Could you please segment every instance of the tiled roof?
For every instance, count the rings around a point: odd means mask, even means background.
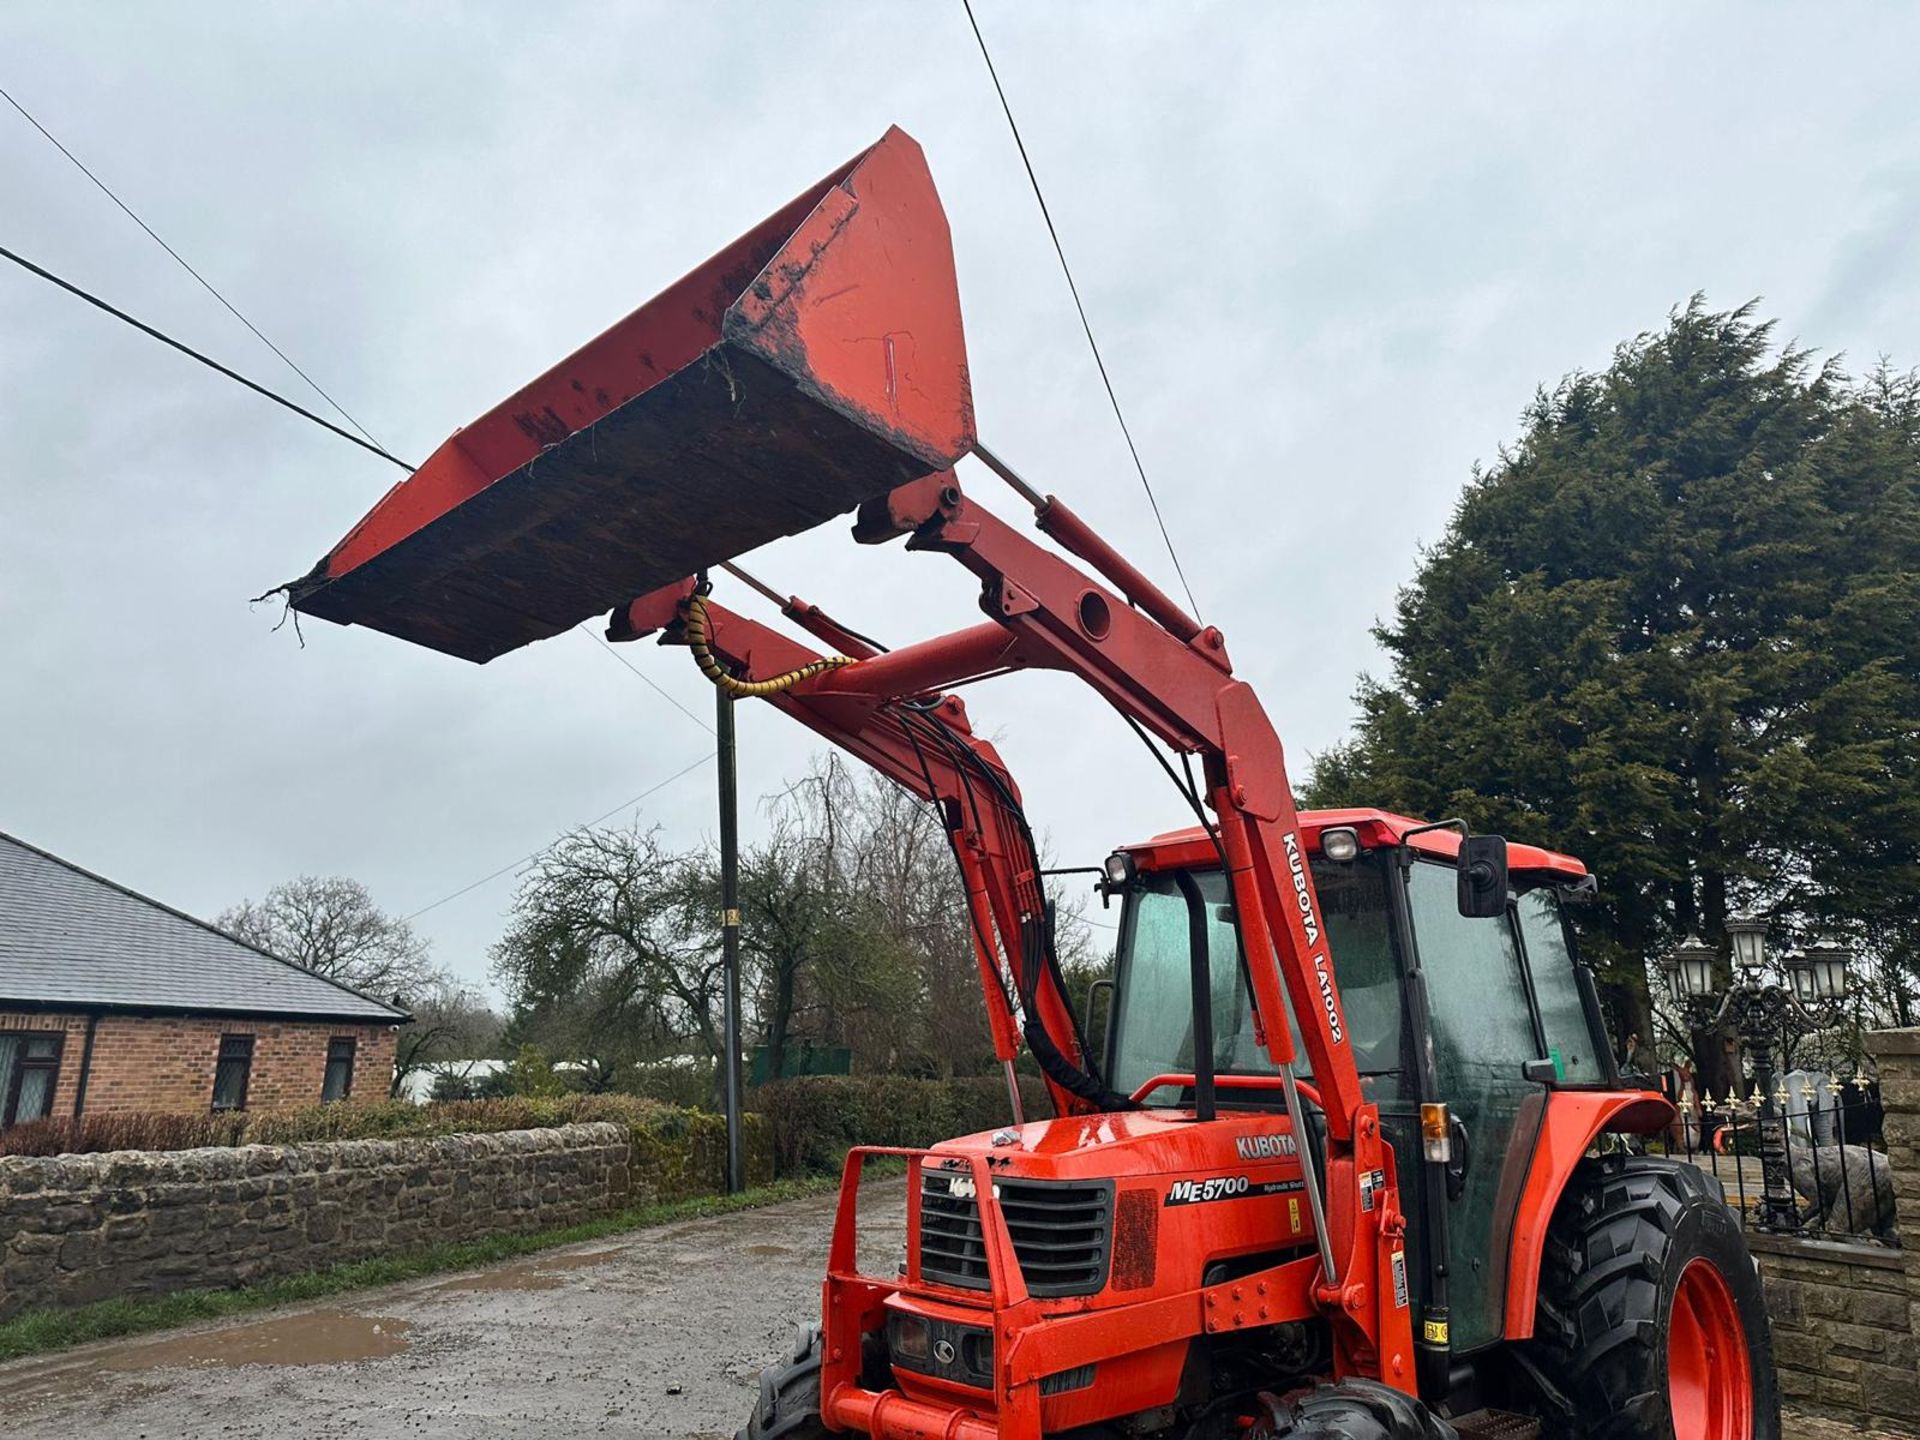
[[[0,1004],[177,1012],[233,1013],[396,1024],[408,1018],[403,1010],[373,999],[249,945],[205,923],[131,891],[0,832]]]

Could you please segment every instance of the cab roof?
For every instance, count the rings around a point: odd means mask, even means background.
[[[1319,852],[1321,832],[1330,828],[1350,827],[1356,831],[1363,849],[1383,848],[1397,844],[1407,832],[1427,822],[1377,809],[1337,809],[1298,811],[1300,829],[1310,854]],[[1124,847],[1144,870],[1218,864],[1213,843],[1199,826],[1159,834],[1146,841]],[[1576,858],[1524,843],[1508,842],[1509,870],[1516,872],[1544,873],[1574,881],[1588,874],[1586,866]],[[1417,852],[1451,860],[1457,856],[1462,838],[1456,830],[1426,830],[1408,842]]]

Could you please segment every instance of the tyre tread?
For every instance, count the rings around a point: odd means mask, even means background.
[[[820,1415],[821,1338],[817,1328],[804,1326],[799,1327],[787,1361],[767,1367],[761,1374],[758,1400],[745,1427],[736,1432],[735,1440],[824,1440],[830,1434]]]
[[[1581,1162],[1551,1222],[1543,1252],[1535,1337],[1525,1350],[1521,1370],[1536,1377],[1544,1402],[1580,1440],[1668,1440],[1671,1434],[1665,1390],[1663,1290],[1671,1269],[1691,1257],[1674,1255],[1686,1221],[1703,1207],[1724,1207],[1724,1190],[1695,1166],[1656,1157],[1615,1154]],[[1779,1440],[1777,1391],[1769,1371],[1762,1395],[1756,1397],[1756,1440]],[[1733,1275],[1720,1263],[1734,1288],[1759,1296],[1755,1274]],[[1770,1367],[1770,1338],[1763,1330],[1754,1347],[1754,1365]],[[1763,1298],[1758,1305],[1759,1323],[1765,1327]]]

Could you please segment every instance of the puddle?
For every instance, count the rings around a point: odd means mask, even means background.
[[[349,1363],[394,1355],[409,1348],[407,1321],[327,1309],[138,1345],[108,1360],[105,1367],[119,1372],[191,1367],[290,1366]]]
[[[481,1273],[460,1278],[435,1287],[435,1292],[506,1292],[550,1290],[560,1288],[562,1273],[587,1268],[619,1255],[619,1248],[593,1251],[561,1256],[541,1257],[503,1265]]]

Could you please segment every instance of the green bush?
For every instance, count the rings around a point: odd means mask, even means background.
[[[532,1044],[522,1044],[509,1065],[509,1092],[514,1095],[541,1098],[557,1097],[567,1092],[567,1084],[556,1072],[541,1048]]]
[[[703,1056],[688,1062],[687,1057],[676,1056],[653,1062],[641,1062],[625,1067],[620,1073],[619,1089],[623,1092],[687,1109],[699,1110],[711,1107],[716,1093],[716,1066]]]
[[[809,1076],[769,1083],[752,1092],[752,1104],[771,1122],[776,1170],[784,1176],[838,1170],[849,1147],[857,1144],[916,1147],[1008,1125],[1011,1119],[1006,1084],[1000,1076],[974,1077],[942,1081],[889,1076]],[[1051,1114],[1042,1083],[1022,1077],[1023,1113],[1034,1118]]]
[[[294,1110],[187,1115],[144,1112],[112,1112],[31,1122],[0,1132],[0,1156],[303,1143],[498,1132],[602,1121],[622,1125],[631,1137],[636,1187],[651,1186],[662,1201],[724,1191],[726,1144],[723,1116],[625,1094],[568,1094],[438,1102],[421,1106],[402,1101],[318,1105]],[[854,1143],[914,1147],[1004,1126],[1010,1118],[1005,1082],[997,1076],[938,1081],[892,1076],[807,1076],[776,1082],[750,1092],[744,1155],[749,1183],[761,1183],[773,1176],[835,1172]],[[1036,1079],[1021,1077],[1023,1107],[1029,1117],[1050,1114],[1044,1088]]]

